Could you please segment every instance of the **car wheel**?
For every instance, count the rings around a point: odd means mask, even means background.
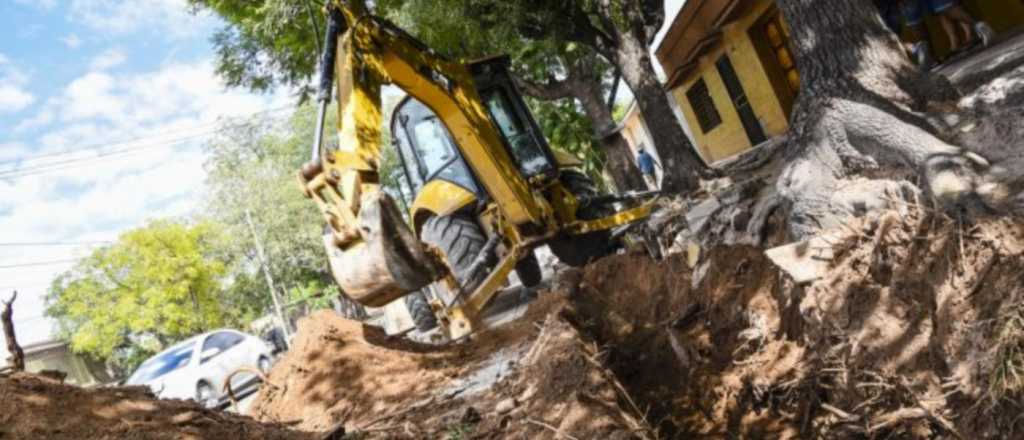
[[[212,386],[205,382],[201,382],[197,385],[196,394],[196,401],[206,408],[216,408],[219,403]]]
[[[260,356],[258,360],[258,364],[257,364],[259,371],[265,374],[269,374],[272,365],[270,360],[265,356]]]

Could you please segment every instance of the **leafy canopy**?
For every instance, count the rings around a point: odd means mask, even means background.
[[[70,342],[73,350],[102,359],[111,358],[119,350],[151,340],[159,341],[147,352],[154,352],[163,344],[209,329],[223,326],[232,320],[232,311],[226,309],[219,293],[227,271],[227,262],[219,250],[226,237],[219,228],[210,223],[187,224],[168,220],[160,220],[122,235],[114,244],[97,250],[55,280],[48,294],[47,314],[57,320],[60,330]]]

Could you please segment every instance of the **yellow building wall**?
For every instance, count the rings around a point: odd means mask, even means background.
[[[749,28],[775,3],[769,0],[756,0],[755,5],[748,14],[722,27],[722,40],[718,47],[700,58],[698,67],[682,85],[672,90],[673,95],[679,104],[693,132],[696,147],[709,162],[721,160],[742,152],[752,147],[740,120],[739,115],[718,72],[715,64],[724,53],[728,54],[754,112],[758,117],[768,138],[784,134],[788,128],[788,119],[763,67],[748,33]],[[705,134],[701,128],[685,94],[700,78],[704,80],[722,120],[720,124]]]

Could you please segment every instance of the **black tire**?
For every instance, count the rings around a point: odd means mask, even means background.
[[[543,280],[543,275],[542,270],[534,252],[531,251],[522,259],[518,262],[515,268],[516,273],[522,285],[527,288],[533,288],[540,284]]]
[[[421,234],[422,241],[437,248],[444,253],[453,275],[460,285],[465,285],[467,281],[474,282],[480,280],[467,280],[468,272],[478,255],[485,245],[487,240],[486,235],[474,219],[461,215],[453,215],[432,217],[425,222]],[[449,292],[444,283],[434,283],[432,291],[447,305],[454,297],[457,292]],[[491,267],[494,263],[494,258],[492,254],[487,262]]]
[[[573,267],[582,267],[594,259],[605,256],[612,249],[611,234],[610,230],[602,230],[579,236],[566,236],[555,238],[549,242],[549,249],[564,263]],[[562,170],[560,177],[562,184],[571,192],[578,197],[592,197],[598,194],[597,188],[591,179],[582,173],[572,170]],[[580,208],[576,215],[578,219],[587,220],[597,219],[613,214],[614,210],[608,205],[601,206],[585,206]]]
[[[438,321],[426,297],[422,291],[416,291],[404,297],[405,303],[416,327],[418,331],[425,332],[433,329],[438,326]]]

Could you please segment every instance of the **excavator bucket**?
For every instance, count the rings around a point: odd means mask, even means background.
[[[344,249],[339,247],[330,228],[323,237],[332,273],[337,283],[346,295],[363,305],[371,307],[380,307],[426,286],[444,275],[443,265],[434,254],[426,251],[402,218],[393,199],[382,190],[363,199],[359,215],[359,228],[362,239]]]

